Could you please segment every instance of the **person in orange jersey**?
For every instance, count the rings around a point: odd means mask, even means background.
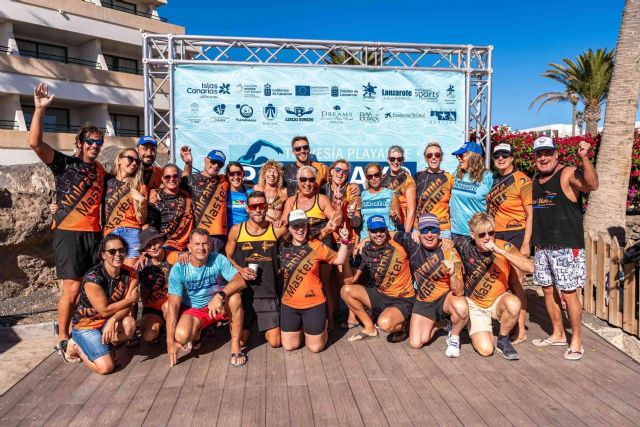
[[[399,202],[398,218],[394,221],[396,230],[410,232],[413,228],[416,217],[416,183],[410,173],[402,167],[404,160],[404,149],[398,145],[394,145],[388,149],[388,160],[389,168],[382,178],[382,186],[391,190],[397,195]]]

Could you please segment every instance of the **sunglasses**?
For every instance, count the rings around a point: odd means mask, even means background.
[[[305,151],[309,151],[309,145],[301,145],[303,146],[298,146],[293,148],[295,152]]]
[[[440,230],[438,227],[430,226],[428,227],[427,227],[420,229],[420,233],[424,235],[425,235],[429,233],[435,234],[439,234]]]
[[[369,233],[376,234],[384,233],[388,230],[385,228],[375,228],[373,229],[369,229]]]
[[[348,169],[337,167],[335,167],[334,170],[336,173],[341,174],[349,174],[349,169],[347,168]]]
[[[94,144],[97,146],[101,146],[104,144],[104,140],[103,139],[99,139],[85,138],[84,141],[86,143],[89,145],[93,145]]]
[[[478,233],[477,236],[481,239],[487,236],[488,234],[491,238],[492,237],[495,235],[495,231],[493,230],[491,231]]]
[[[393,163],[393,162],[397,162],[399,163],[403,162],[404,158],[405,157],[399,156],[401,157],[388,157],[388,160]]]
[[[119,157],[122,158],[127,159],[128,163],[129,164],[134,163],[137,165],[139,165],[141,161],[137,158],[129,155]]]
[[[163,179],[167,181],[172,180],[178,180],[180,176],[177,174],[173,174],[171,175],[165,175],[164,174]]]
[[[464,159],[464,154],[459,154],[455,156],[456,158],[460,160]]]
[[[368,174],[367,173],[366,178],[370,180],[376,178],[380,178],[382,175],[381,171],[376,173],[372,174]]]
[[[495,154],[492,156],[494,160],[510,158],[511,156],[508,154]]]
[[[265,203],[259,203],[255,204],[249,204],[248,206],[249,210],[253,211],[258,210],[266,210],[267,206],[267,204]]]
[[[124,254],[126,253],[126,251],[124,247],[122,247],[118,248],[107,249],[104,251],[110,254],[110,255],[114,256],[117,254],[115,253]]]
[[[221,169],[224,165],[224,163],[218,160],[213,160],[209,159],[209,160],[212,165],[216,165]]]
[[[436,152],[438,153],[427,153],[425,156],[426,160],[427,159],[435,158],[438,159],[442,157],[442,153]]]
[[[245,174],[241,171],[233,171],[231,172],[227,172],[227,175],[230,177],[241,177]]]
[[[300,177],[299,180],[299,182],[303,183],[308,182],[314,183],[316,182],[316,178],[314,177]]]

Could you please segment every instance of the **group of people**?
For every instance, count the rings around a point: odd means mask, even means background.
[[[349,336],[350,341],[373,339],[383,330],[391,343],[407,340],[414,349],[429,344],[438,328],[447,332],[445,355],[460,357],[460,334],[467,325],[473,348],[484,357],[493,354],[496,347],[509,361],[520,358],[514,345],[526,341],[526,295],[523,289],[524,274],[533,274],[535,282],[542,287],[553,330],[548,338],[532,341],[536,346],[564,346],[564,359],[579,360],[584,353],[580,333],[581,307],[575,291],[585,285],[585,265],[581,201],[582,194],[597,189],[598,177],[589,159],[589,143],[581,143],[578,152],[583,168],[561,166],[555,141],[543,136],[533,142],[537,173],[533,180],[516,168],[510,145],[498,144],[492,150],[495,173],[486,169],[481,145],[469,141],[453,153],[459,163],[454,175],[442,170],[443,148],[436,142],[428,143],[423,153],[427,167],[413,176],[403,167],[404,149],[394,144],[388,151],[388,169],[375,162],[365,166],[365,188],[349,182],[351,167],[346,159],[335,160],[330,167],[312,160],[309,138],[296,135],[290,145],[296,161],[284,166],[272,160],[262,165],[256,185],[246,183],[242,163],[226,161],[225,153],[215,148],[206,155],[203,170],[194,174],[190,147],[180,148],[184,171],[174,164],[156,166],[157,143],[151,136],[140,137],[136,147],[120,150],[109,172],[97,159],[105,138],[95,126],[83,126],[76,138],[76,153],[69,157],[42,141],[44,112],[53,99],[44,83],[34,89],[35,108],[28,145],[54,173],[57,195],[52,206],[56,271],[63,284],[58,306],[59,340],[56,350],[68,362],[81,362],[102,375],[111,372],[117,364],[115,349],[118,345],[136,346],[140,341],[157,344],[164,332],[171,365],[176,363],[181,350],[197,351],[210,327],[224,321],[230,325],[232,366],[242,366],[248,361],[244,349],[251,333],[263,335],[269,346],[293,350],[305,345],[311,352],[322,352],[341,307],[346,314],[342,328],[362,327]],[[561,298],[565,301],[573,333],[568,343],[562,323]],[[492,318],[499,321],[497,345],[493,337]],[[535,262],[530,259],[531,246],[535,246]],[[143,307],[139,322],[137,309],[140,301]]]

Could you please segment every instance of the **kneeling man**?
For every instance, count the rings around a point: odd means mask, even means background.
[[[461,256],[464,267],[465,294],[469,307],[469,333],[474,349],[483,356],[490,356],[495,351],[492,330],[492,319],[497,319],[500,323],[497,348],[507,360],[516,360],[520,357],[510,341],[509,334],[517,322],[521,306],[520,298],[508,292],[511,284],[518,280],[514,267],[525,273],[533,273],[534,267],[533,262],[521,254],[518,248],[507,242],[495,239],[495,224],[493,218],[485,213],[476,213],[469,222],[471,237],[455,237],[455,245]]]
[[[189,252],[189,263],[176,263],[171,270],[169,278],[168,298],[166,308],[167,351],[172,365],[176,363],[178,350],[183,349],[189,343],[195,350],[201,345],[200,336],[202,329],[214,324],[228,319],[231,332],[231,356],[230,365],[241,366],[246,363],[246,355],[241,351],[240,342],[242,330],[243,314],[241,298],[241,292],[246,286],[245,281],[225,256],[211,251],[209,235],[204,229],[197,228],[191,232],[188,246]],[[223,285],[220,276],[229,283]]]

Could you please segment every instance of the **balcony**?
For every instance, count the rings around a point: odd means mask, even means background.
[[[36,51],[21,49],[19,50],[20,56],[27,57],[49,60],[54,61],[71,64],[82,65],[100,69],[102,68],[100,63],[93,61],[65,56],[46,53]]]
[[[137,10],[137,6],[135,4],[127,3],[122,1],[102,0],[102,7],[108,8],[114,10],[120,11],[131,14],[164,22],[168,22],[167,18],[163,18],[149,13],[142,12]],[[82,0],[88,3],[93,3],[93,1],[89,0]]]
[[[18,130],[19,126],[17,121],[7,120],[1,120],[0,118],[0,129],[11,130]]]

